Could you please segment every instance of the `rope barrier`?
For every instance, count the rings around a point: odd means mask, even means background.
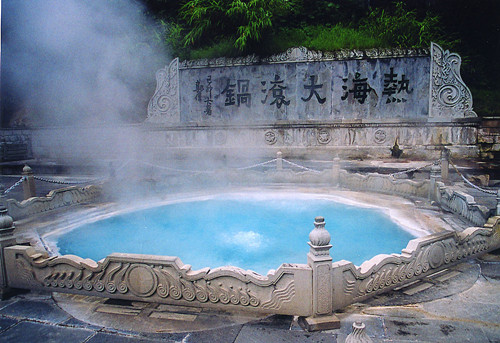
[[[254,168],[266,165],[274,162],[278,160],[276,158],[265,162],[259,163],[245,167],[234,168],[237,170],[245,170]]]
[[[36,176],[32,176],[34,177],[34,179],[45,182],[49,183],[58,184],[68,185],[83,184],[92,183],[94,182],[103,180],[105,178],[101,178],[84,181],[79,182],[77,181],[71,181],[73,182],[66,181],[62,181],[58,180],[48,179],[42,177]]]
[[[202,173],[212,173],[215,171],[203,171],[189,170],[179,169],[168,167],[157,165],[148,162],[142,161],[137,161],[139,162],[145,165],[146,165],[160,169],[178,172],[187,173],[201,174]]]
[[[306,166],[301,166],[301,165],[291,162],[285,159],[281,159],[285,162],[293,166],[300,168],[304,170],[313,172],[317,173],[321,173],[320,171],[305,167]]]
[[[5,195],[12,191],[14,189],[18,186],[24,181],[25,177],[26,176],[22,176],[19,180],[6,190],[3,193],[3,195]]]
[[[440,160],[436,160],[431,163],[421,167],[413,168],[406,170],[390,174],[390,176],[394,178],[395,175],[405,174],[413,172],[424,169],[433,165],[441,163],[440,162]]]
[[[469,185],[475,189],[485,193],[493,195],[497,195],[498,191],[488,190],[481,188],[477,186],[472,183],[462,174],[451,160],[452,159],[448,159],[449,162],[454,169],[458,175],[460,175],[463,180]]]

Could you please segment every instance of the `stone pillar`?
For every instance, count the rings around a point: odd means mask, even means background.
[[[25,165],[23,169],[23,175],[25,178],[23,182],[23,188],[24,198],[25,200],[36,196],[36,192],[34,178],[33,172],[31,168],[27,165]]]
[[[441,176],[442,182],[446,183],[448,182],[449,174],[449,162],[450,152],[448,149],[444,148],[441,152]]]
[[[429,201],[436,201],[437,184],[441,179],[440,171],[440,167],[436,165],[432,165],[431,168],[430,175],[430,179],[429,192],[428,197]]]
[[[279,151],[277,153],[277,160],[276,162],[277,170],[283,170],[283,168],[282,153],[283,152]]]
[[[500,189],[497,190],[496,201],[497,201],[496,214],[498,216],[500,216]]]
[[[333,185],[338,186],[340,182],[340,158],[336,157],[335,159],[334,157],[332,168],[332,181]]]
[[[2,206],[7,207],[5,196],[4,191],[5,193],[5,187],[1,182],[0,185],[0,207]]]
[[[7,210],[4,206],[0,206],[0,297],[3,299],[7,295],[9,290],[7,277],[6,272],[5,258],[4,251],[5,248],[16,244],[15,238],[13,234],[15,227],[12,217],[7,214]]]
[[[315,228],[310,232],[308,245],[310,246],[310,251],[307,256],[308,264],[312,269],[312,309],[313,315],[306,318],[300,317],[299,324],[303,326],[307,331],[334,329],[340,328],[340,321],[333,313],[332,260],[329,251],[332,246],[330,243],[330,235],[325,228],[325,222],[323,217],[316,217],[314,222]]]

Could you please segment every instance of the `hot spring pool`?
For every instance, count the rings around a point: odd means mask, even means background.
[[[283,263],[307,263],[306,256],[309,248],[307,244],[309,232],[313,229],[315,216],[325,216],[326,226],[332,237],[331,255],[334,261],[343,259],[348,260],[358,265],[378,254],[399,253],[414,236],[397,224],[381,209],[342,204],[328,196],[315,194],[259,192],[239,194],[222,194],[173,202],[160,206],[129,212],[79,226],[60,235],[56,243],[60,254],[72,254],[97,261],[114,252],[177,256],[186,264],[191,264],[194,270],[206,267],[212,268],[229,265],[252,270],[265,275],[269,269],[276,269]]]

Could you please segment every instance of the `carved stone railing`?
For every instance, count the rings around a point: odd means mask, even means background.
[[[388,175],[371,173],[366,175],[355,173],[349,173],[344,170],[340,170],[340,185],[349,189],[360,191],[369,191],[406,196],[410,196],[427,197],[429,190],[429,180],[416,181],[404,179],[395,179]]]
[[[50,191],[46,197],[33,197],[19,202],[14,199],[9,199],[5,200],[5,205],[7,208],[10,216],[11,216],[16,220],[32,215],[48,211],[67,206],[93,201],[101,195],[101,187],[93,185],[90,185],[85,187],[72,186]]]
[[[296,264],[284,264],[275,271],[265,276],[233,267],[225,267],[213,269],[206,268],[193,272],[190,265],[184,265],[178,257],[125,254],[115,253],[98,262],[70,255],[57,257],[50,257],[44,252],[37,251],[33,248],[24,246],[13,246],[5,249],[6,269],[9,281],[9,287],[55,291],[151,302],[226,309],[237,308],[263,313],[275,313],[306,316],[311,315],[311,287],[312,269],[308,265]]]
[[[295,315],[306,317],[304,321],[314,327],[317,318],[331,317],[332,312],[353,303],[365,300],[373,296],[410,283],[469,258],[477,256],[500,247],[500,216],[490,218],[484,227],[471,227],[462,232],[443,232],[412,240],[400,254],[378,255],[358,267],[347,261],[331,262],[329,251],[330,234],[324,229],[324,220],[320,217],[316,218],[315,229],[309,234],[311,251],[308,255],[308,264],[284,264],[266,276],[234,267],[209,268],[193,271],[190,265],[184,265],[178,257],[125,254],[115,253],[98,262],[71,255],[49,257],[47,253],[27,246],[9,246],[4,249],[4,263],[9,288],[18,288],[72,293],[113,298],[209,308],[243,310],[262,313]]]
[[[481,226],[485,224],[489,216],[491,211],[485,206],[477,204],[473,196],[464,193],[446,186],[443,182],[436,182],[436,200],[443,209],[450,211],[473,223],[474,225]]]
[[[376,256],[358,267],[347,261],[340,261],[333,263],[332,273],[333,285],[333,310],[340,309],[350,304],[361,301],[403,285],[411,283],[428,275],[458,263],[464,259],[477,256],[500,247],[500,217],[491,217],[485,227],[471,227],[462,232],[451,232],[439,233],[415,239],[410,242],[401,254],[383,255]]]

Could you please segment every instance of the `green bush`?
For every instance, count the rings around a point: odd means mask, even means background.
[[[240,53],[234,46],[233,40],[229,39],[223,39],[218,42],[205,47],[190,50],[189,59],[208,59],[220,57],[224,56],[225,57],[234,57],[239,55]]]
[[[404,2],[396,2],[393,13],[389,13],[384,10],[376,9],[371,12],[362,22],[360,29],[375,37],[379,38],[383,47],[416,48],[429,47],[432,40],[438,42],[442,40],[439,28],[439,17],[428,14],[421,20],[418,20],[416,11],[407,11]]]
[[[306,47],[314,50],[331,51],[342,49],[365,49],[377,47],[381,45],[381,40],[378,38],[373,36],[368,32],[362,30],[344,27],[340,25],[336,25],[332,28],[324,27],[317,27]]]

